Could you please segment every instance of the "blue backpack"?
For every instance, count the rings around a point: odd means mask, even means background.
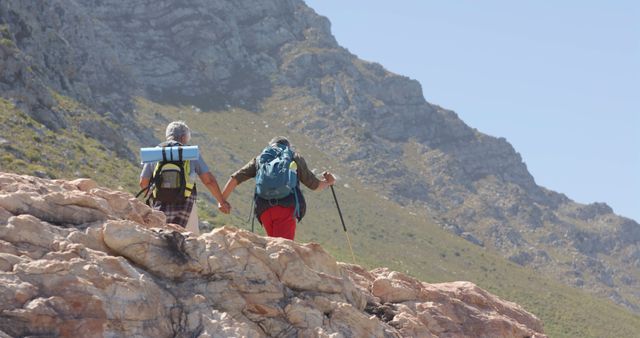
[[[294,192],[295,195],[298,182],[297,173],[297,164],[293,161],[294,153],[286,146],[277,145],[266,147],[259,156],[258,161],[258,167],[256,177],[256,195],[267,200],[274,200],[281,199],[288,196]]]
[[[295,215],[299,220],[300,216],[300,205],[298,195],[298,188],[297,165],[294,160],[294,152],[287,146],[277,144],[272,146],[268,146],[264,148],[257,160],[256,186],[254,198],[252,202],[255,203],[257,198],[268,200],[270,204],[275,201],[287,197],[294,193],[295,203]],[[253,204],[250,210],[254,211]],[[252,221],[252,233],[253,231],[253,219]]]

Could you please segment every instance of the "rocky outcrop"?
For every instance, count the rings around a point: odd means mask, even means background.
[[[87,9],[76,1],[55,0],[50,2],[28,1],[3,1],[0,5],[0,22],[5,28],[18,49],[27,57],[31,72],[50,88],[91,106],[101,112],[121,113],[129,101],[132,89],[130,77],[115,51],[119,41],[107,33],[103,25],[88,16]]]
[[[39,121],[46,125],[50,128],[55,130],[66,126],[66,120],[51,110],[55,103],[47,89],[46,85],[34,72],[28,60],[28,56],[26,55],[16,46],[15,41],[7,25],[2,25],[0,20],[0,91],[2,97],[10,98],[20,105],[24,109],[39,117]]]
[[[429,337],[452,336],[495,337],[499,336],[518,337],[541,337],[542,327],[540,321],[513,303],[500,300],[469,282],[459,282],[435,284],[424,283],[404,274],[383,268],[368,272],[357,266],[346,266],[359,286],[370,291],[374,298],[368,301],[366,312],[375,314],[379,318],[398,330],[402,336],[413,337]],[[465,325],[458,325],[462,321]]]
[[[281,55],[280,48],[293,41],[302,41],[312,36],[328,45],[337,46],[330,32],[328,19],[316,15],[300,0],[274,1],[157,1],[153,2],[113,0],[91,1],[58,0],[47,2],[19,1],[4,1],[0,6],[0,24],[5,24],[17,46],[28,56],[32,69],[53,89],[69,95],[98,110],[119,114],[131,111],[131,98],[135,95],[147,95],[161,102],[194,104],[202,108],[223,107],[228,104],[256,107],[257,103],[271,94],[273,84],[271,80],[277,73]]]
[[[165,224],[162,213],[153,211],[126,193],[100,188],[91,180],[62,181],[0,173],[0,336],[34,336],[89,337],[115,336],[174,337],[240,337],[290,336],[313,337],[437,337],[545,337],[540,320],[517,305],[497,298],[469,282],[429,284],[387,269],[365,270],[358,266],[338,263],[316,243],[303,244],[276,238],[265,238],[230,226],[196,237],[176,226]]]

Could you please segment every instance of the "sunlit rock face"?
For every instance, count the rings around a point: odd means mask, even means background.
[[[400,336],[495,337],[544,337],[541,321],[517,305],[497,298],[469,282],[427,284],[406,275],[384,269],[367,271],[359,266],[339,263],[316,243],[304,244],[277,238],[267,238],[228,226],[197,237],[172,224],[166,224],[163,214],[152,210],[129,194],[99,187],[91,180],[62,181],[0,173],[0,336],[125,337],[256,337],[279,336],[323,337],[396,337]]]

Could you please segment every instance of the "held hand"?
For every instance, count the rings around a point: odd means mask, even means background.
[[[330,172],[326,171],[322,174],[325,180],[329,185],[333,185],[335,183],[336,179]]]
[[[221,212],[225,214],[229,214],[231,210],[231,206],[227,201],[223,201],[218,203],[218,208]]]

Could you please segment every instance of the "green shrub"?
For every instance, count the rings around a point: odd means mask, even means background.
[[[0,45],[6,47],[10,48],[14,48],[16,47],[13,41],[9,39],[5,38],[0,38]]]

